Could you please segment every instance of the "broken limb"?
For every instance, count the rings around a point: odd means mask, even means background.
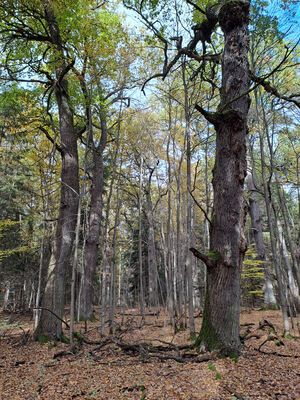
[[[197,249],[193,248],[188,249],[194,254],[194,256],[198,258],[205,263],[208,268],[214,267],[215,265],[215,260],[214,260],[208,256],[200,252]]]

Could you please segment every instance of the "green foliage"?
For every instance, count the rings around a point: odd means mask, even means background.
[[[215,372],[216,371],[216,367],[215,366],[212,362],[213,361],[209,361],[208,366],[208,367],[210,370]]]
[[[142,393],[140,397],[140,400],[142,400],[146,399],[146,389],[143,383],[139,383],[138,387],[139,389]]]
[[[219,252],[218,251],[210,250],[209,250],[207,254],[207,256],[213,260],[214,261],[219,261],[221,258],[221,256]]]
[[[90,319],[90,322],[94,323],[98,321],[98,320],[94,314],[93,314]]]
[[[0,331],[8,330],[13,329],[18,327],[22,327],[22,326],[19,321],[15,321],[14,323],[10,323],[10,318],[6,318],[1,321],[0,322]]]
[[[215,366],[212,362],[213,361],[209,361],[208,366],[209,370],[213,371],[214,373],[215,371],[215,378],[216,380],[220,380],[222,377],[221,375],[217,370]]]
[[[218,0],[199,0],[194,2],[199,7],[205,12],[206,12],[206,8],[211,7],[218,5]],[[198,23],[200,23],[206,19],[206,16],[201,12],[195,8],[193,8],[193,22]]]
[[[47,344],[45,343],[51,342],[51,339],[47,336],[43,334],[39,334],[38,337],[38,342],[42,345]]]
[[[222,375],[218,372],[216,372],[215,376],[216,380],[220,380],[222,377]]]
[[[236,364],[238,362],[239,358],[238,354],[232,353],[231,352],[230,357]]]
[[[67,337],[63,334],[61,336],[61,342],[67,344],[69,343],[69,338]]]
[[[83,339],[83,335],[79,332],[75,332],[74,331],[73,336],[79,340],[80,341],[84,340]]]
[[[195,333],[191,333],[188,338],[187,340],[191,341],[195,341],[197,339],[197,335]]]
[[[264,280],[264,273],[263,261],[257,259],[257,255],[255,252],[254,244],[251,244],[248,248],[243,263],[242,269],[241,280],[242,294],[244,299],[248,301],[261,298],[263,295],[263,290],[262,288]]]

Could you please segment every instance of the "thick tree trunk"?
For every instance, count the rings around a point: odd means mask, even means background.
[[[60,57],[59,65],[56,68],[56,76],[57,82],[55,86],[55,94],[58,107],[62,162],[61,175],[61,192],[60,207],[56,235],[56,253],[54,269],[50,268],[50,274],[51,278],[46,287],[45,300],[41,305],[48,308],[55,313],[58,317],[46,310],[42,310],[41,317],[35,334],[36,338],[40,333],[56,339],[60,339],[62,332],[62,324],[61,319],[63,316],[65,301],[65,289],[66,273],[69,267],[75,233],[79,195],[78,157],[77,146],[77,140],[74,129],[73,114],[69,101],[68,90],[68,82],[65,76],[71,67],[66,62],[64,55],[63,45],[59,29],[52,6],[47,0],[43,0],[45,15],[45,19],[49,29],[52,41]]]
[[[214,124],[216,131],[216,159],[213,173],[214,205],[210,234],[210,251],[206,256],[194,250],[194,254],[207,264],[207,289],[201,330],[196,342],[198,346],[211,350],[220,348],[227,352],[240,352],[239,328],[240,300],[240,277],[242,260],[247,247],[243,231],[245,220],[245,202],[243,196],[243,189],[246,172],[246,150],[247,116],[250,102],[247,93],[249,86],[248,48],[248,24],[249,4],[241,1],[228,1],[221,7],[218,18],[221,28],[224,33],[225,43],[222,61],[222,77],[221,102],[217,113],[211,114],[199,107],[198,108],[207,119]]]
[[[85,246],[84,265],[84,277],[82,287],[80,309],[80,317],[87,322],[93,315],[94,276],[98,253],[98,243],[100,231],[102,211],[102,191],[103,183],[102,185],[103,163],[102,156],[98,154],[97,150],[93,148],[93,176],[91,192],[91,199],[89,215],[88,233]]]
[[[88,232],[85,245],[84,268],[84,277],[81,294],[80,315],[82,319],[86,321],[90,319],[93,315],[94,276],[97,262],[98,252],[98,244],[101,226],[102,214],[103,175],[103,153],[106,145],[107,135],[107,127],[105,111],[101,110],[100,114],[101,128],[101,138],[98,146],[94,148],[93,138],[91,135],[91,144],[93,147],[93,174],[91,192],[91,199],[89,215]]]

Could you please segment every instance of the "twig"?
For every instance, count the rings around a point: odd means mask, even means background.
[[[62,322],[65,324],[68,329],[70,329],[70,327],[68,323],[64,320],[61,318],[55,313],[51,310],[47,308],[43,307],[35,307],[32,309],[37,309],[44,310],[49,312]]]

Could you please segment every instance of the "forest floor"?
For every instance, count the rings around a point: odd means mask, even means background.
[[[82,333],[83,343],[78,343],[77,352],[71,354],[69,344],[50,342],[43,344],[32,341],[31,337],[33,320],[29,316],[0,314],[0,400],[42,399],[46,400],[97,399],[116,400],[114,399],[163,400],[183,399],[190,400],[217,400],[222,399],[235,400],[258,399],[300,400],[300,341],[298,328],[290,333],[295,336],[288,338],[281,338],[283,330],[280,311],[271,311],[243,310],[241,317],[241,335],[245,336],[244,352],[238,359],[220,358],[215,354],[198,355],[195,351],[183,347],[191,344],[188,330],[179,332],[175,336],[162,310],[159,316],[147,315],[143,322],[138,310],[132,309],[118,314],[117,320],[119,324],[114,336],[99,337],[100,321],[88,323],[87,332],[84,332],[84,323],[76,324],[75,330]],[[201,316],[195,318],[197,331],[201,325]],[[66,336],[70,332],[65,330]]]

